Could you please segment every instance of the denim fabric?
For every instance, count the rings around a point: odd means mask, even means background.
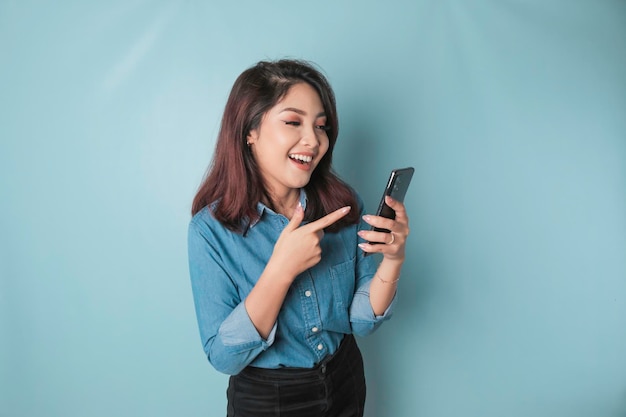
[[[244,234],[229,231],[211,215],[210,207],[206,207],[194,216],[189,225],[188,244],[190,276],[201,339],[209,361],[219,372],[235,375],[248,365],[263,368],[297,367],[310,368],[337,349],[344,335],[352,333],[361,336],[369,334],[391,315],[393,303],[382,316],[374,316],[369,299],[369,285],[377,267],[375,257],[365,257],[357,245],[360,241],[357,232],[359,227],[369,227],[364,223],[347,227],[336,233],[326,233],[321,241],[322,259],[318,264],[299,275],[290,287],[274,327],[266,340],[259,335],[248,315],[243,302],[261,275],[272,253],[275,242],[288,222],[288,218],[274,212],[262,204],[258,204],[260,219]],[[306,195],[301,192],[301,203],[306,207]]]

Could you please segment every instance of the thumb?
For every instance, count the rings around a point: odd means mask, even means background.
[[[304,210],[300,202],[298,204],[294,212],[290,221],[287,225],[285,229],[291,230],[292,231],[298,228],[301,224],[304,218]]]

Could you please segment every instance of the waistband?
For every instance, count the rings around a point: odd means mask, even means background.
[[[270,369],[248,366],[237,375],[254,379],[276,382],[295,381],[300,381],[317,378],[326,374],[341,364],[347,365],[346,360],[352,356],[359,357],[359,351],[353,334],[346,334],[343,339],[337,351],[331,355],[327,355],[325,358],[312,368],[295,368],[291,367],[287,368]]]

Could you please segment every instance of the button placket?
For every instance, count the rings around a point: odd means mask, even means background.
[[[313,277],[308,273],[306,278],[304,278],[297,283],[300,288],[301,300],[305,310],[303,315],[304,325],[308,330],[309,334],[307,338],[310,342],[312,347],[316,353],[318,357],[322,358],[327,347],[322,343],[321,332],[319,309],[317,303],[317,299],[313,283]]]

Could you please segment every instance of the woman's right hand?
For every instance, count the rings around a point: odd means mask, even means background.
[[[296,208],[290,221],[280,235],[274,247],[273,253],[268,264],[274,264],[284,272],[285,278],[292,282],[297,275],[320,262],[322,254],[320,242],[324,235],[323,229],[333,224],[348,214],[351,208],[347,206],[339,209],[315,221],[302,226],[301,225],[304,218],[304,211],[300,203]]]
[[[271,257],[263,273],[245,300],[245,306],[251,321],[263,339],[267,339],[270,334],[290,286],[298,274],[315,265],[321,260],[322,253],[320,243],[324,235],[323,230],[346,215],[350,211],[350,207],[344,207],[329,214],[314,222],[301,226],[304,216],[303,208],[298,206],[289,222],[277,240]]]

